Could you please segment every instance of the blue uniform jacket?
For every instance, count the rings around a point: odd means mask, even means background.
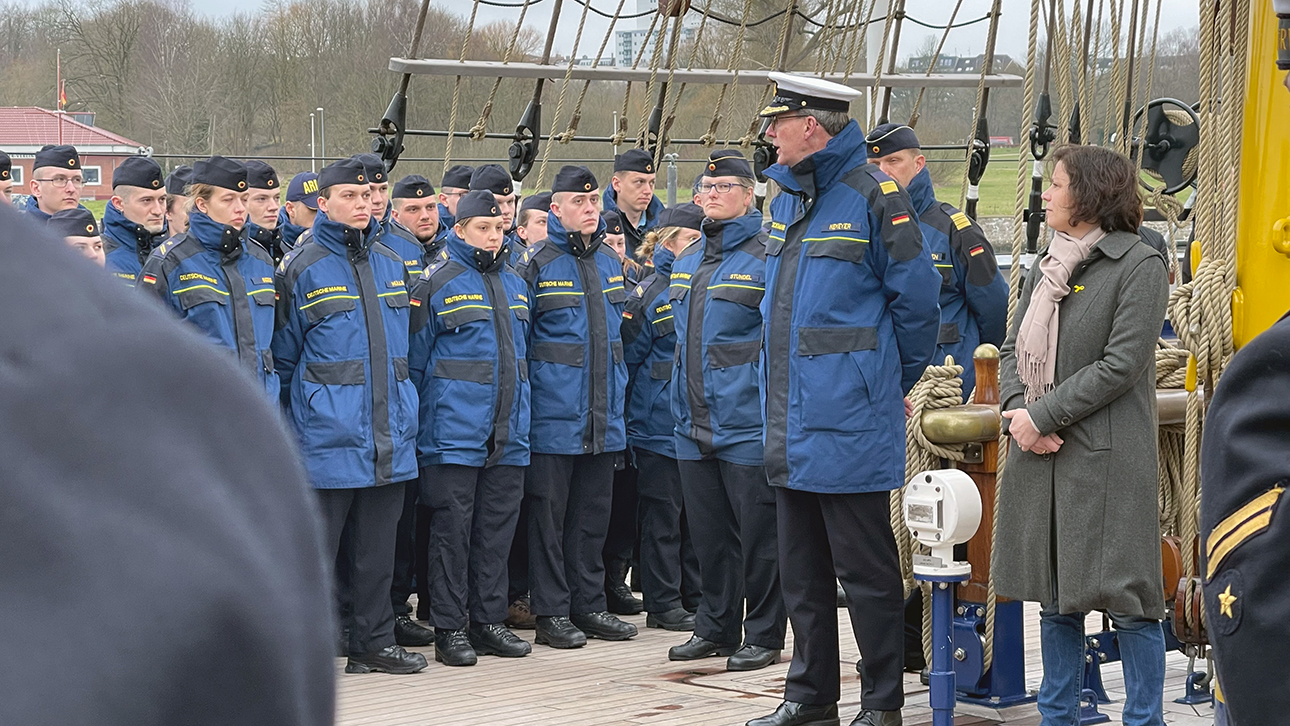
[[[762,387],[766,425],[766,467],[770,484],[819,493],[856,493],[891,490],[904,485],[905,421],[902,398],[919,379],[934,355],[940,322],[938,299],[941,280],[925,247],[909,195],[867,160],[863,133],[854,119],[821,150],[790,168],[778,164],[765,171],[783,190],[771,204],[772,226],[767,251],[766,294],[761,307],[766,322]]]
[[[397,254],[402,259],[411,280],[415,281],[420,277],[426,266],[428,252],[425,246],[418,240],[412,232],[391,217],[381,224],[383,234],[381,239],[383,243]]]
[[[306,231],[306,228],[295,224],[291,222],[284,205],[280,210],[278,217],[278,228],[281,232],[282,238],[282,246],[285,252],[295,248],[301,235]]]
[[[548,217],[548,238],[524,250],[518,271],[528,284],[533,297],[533,317],[529,350],[532,391],[531,447],[534,453],[565,455],[595,454],[625,450],[626,442],[624,416],[627,375],[620,332],[626,294],[620,262],[614,252],[602,246],[604,222],[588,240],[578,233],[567,233],[554,213]]]
[[[347,227],[319,214],[310,241],[289,252],[279,265],[275,279],[278,293],[277,325],[272,348],[282,376],[282,402],[301,442],[306,469],[315,488],[362,488],[412,480],[417,477],[416,452],[418,397],[408,372],[409,314],[408,279],[403,261],[379,240],[379,227],[373,221],[365,231]]]
[[[762,314],[760,307],[765,291],[766,232],[762,230],[762,213],[755,211],[730,221],[703,220],[702,239],[678,256],[671,271],[669,296],[676,325],[677,345],[671,390],[678,459],[691,460],[716,458],[744,465],[757,466],[763,464],[763,419],[759,401],[760,357],[762,342]]]
[[[924,242],[941,277],[940,295],[941,321],[933,364],[942,365],[947,355],[963,367],[963,394],[966,401],[975,386],[975,372],[972,355],[979,344],[988,342],[1001,347],[1005,336],[1008,300],[1008,280],[999,272],[993,249],[979,226],[966,215],[950,205],[936,201],[929,172],[924,168],[915,176],[907,190],[918,214]]]
[[[660,245],[653,256],[654,271],[637,284],[629,296],[623,314],[621,333],[629,379],[627,394],[626,424],[628,444],[634,449],[641,449],[676,459],[675,426],[671,406],[671,381],[676,345],[676,330],[668,290],[675,254]]]
[[[447,258],[434,262],[412,288],[412,330],[409,355],[410,374],[420,397],[420,432],[418,436],[418,463],[422,466],[452,464],[475,467],[528,466],[531,403],[528,377],[527,344],[531,300],[527,285],[506,261],[509,254],[483,268],[476,262],[475,250],[453,232],[447,236]]]
[[[445,234],[449,230],[455,225],[455,216],[449,212],[447,207],[442,204],[438,204],[439,217],[441,228]]]
[[[249,221],[243,227],[243,236],[249,244],[257,245],[269,255],[274,261],[275,267],[286,251],[283,241],[282,231],[278,228],[265,228]]]
[[[120,280],[129,287],[135,287],[137,277],[152,250],[163,240],[164,233],[155,235],[149,232],[142,226],[127,219],[122,212],[109,202],[106,207],[103,219],[103,239],[105,254],[105,267],[115,278]]]
[[[626,250],[629,258],[634,259],[636,250],[643,241],[646,234],[657,226],[657,217],[665,209],[665,205],[658,197],[653,198],[641,218],[640,226],[634,228],[617,204],[616,195],[611,185],[602,194],[602,206],[605,211],[619,211],[623,221]]]
[[[214,344],[234,352],[242,367],[256,376],[271,399],[277,396],[279,380],[270,348],[275,324],[274,303],[273,264],[266,253],[254,245],[247,245],[238,229],[217,223],[205,214],[194,211],[189,215],[189,230],[166,241],[154,250],[139,274],[139,289],[156,296],[162,303],[202,331]]]

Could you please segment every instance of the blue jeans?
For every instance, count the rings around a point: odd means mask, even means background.
[[[1078,726],[1080,693],[1082,688],[1085,659],[1084,613],[1058,614],[1055,603],[1041,609],[1041,645],[1043,677],[1037,698],[1043,726]],[[1160,620],[1109,613],[1117,633],[1127,696],[1123,711],[1123,725],[1128,726],[1163,726],[1163,689],[1165,644]]]

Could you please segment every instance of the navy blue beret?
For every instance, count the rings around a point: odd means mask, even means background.
[[[557,172],[552,185],[551,193],[566,192],[585,193],[599,188],[598,183],[590,170],[583,166],[564,166]]]
[[[633,148],[615,157],[614,164],[614,172],[629,171],[643,173],[655,173],[653,157],[648,150],[641,148]]]
[[[611,210],[607,210],[602,215],[606,226],[605,231],[606,234],[624,234],[624,232],[621,215],[617,211]]]
[[[501,213],[494,194],[487,190],[472,190],[461,197],[457,208],[456,223],[461,223],[473,217],[500,217]]]
[[[657,228],[672,227],[677,227],[696,230],[700,230],[705,215],[701,207],[692,203],[684,203],[665,209],[657,217]]]
[[[732,149],[724,149],[713,152],[705,169],[704,176],[709,177],[721,177],[730,176],[755,179],[751,165],[741,153]]]
[[[205,160],[196,162],[193,166],[191,184],[205,184],[237,191],[246,191],[248,187],[246,166],[240,162],[217,155]]]
[[[181,165],[173,170],[165,180],[165,186],[168,194],[176,196],[186,196],[186,188],[192,181],[192,167],[188,165]]]
[[[530,210],[536,210],[548,212],[551,204],[551,193],[547,192],[543,192],[526,197],[522,202],[520,207],[521,211]]]
[[[165,184],[161,167],[154,159],[140,156],[127,157],[115,170],[112,179],[112,187],[127,186],[155,190],[161,190]]]
[[[463,189],[468,189],[474,169],[468,165],[459,164],[453,166],[446,170],[442,179],[441,186]]]
[[[361,160],[354,157],[339,160],[323,168],[319,174],[318,185],[319,189],[327,188],[339,184],[351,184],[355,185],[372,183],[367,173],[366,167]]]
[[[81,169],[81,164],[77,150],[72,145],[45,145],[36,153],[33,166],[33,171],[44,167],[54,167],[64,169]]]
[[[74,208],[60,211],[51,216],[47,221],[48,228],[57,235],[64,237],[93,237],[100,236],[99,227],[92,213],[86,209],[78,206]]]
[[[365,168],[368,182],[378,184],[387,182],[385,165],[381,157],[369,152],[355,155],[355,158],[361,162]]]
[[[414,199],[423,198],[429,198],[435,196],[435,190],[430,181],[422,175],[408,175],[393,185],[392,198]]]
[[[920,148],[919,141],[913,129],[906,125],[891,123],[876,126],[866,138],[867,153],[869,158],[880,158],[902,150]]]
[[[470,190],[489,190],[496,196],[508,196],[513,194],[514,189],[512,180],[509,172],[499,164],[485,164],[475,169],[470,179],[468,186]]]
[[[244,163],[247,170],[248,187],[255,189],[280,190],[280,182],[275,170],[265,162],[258,160],[250,160]]]

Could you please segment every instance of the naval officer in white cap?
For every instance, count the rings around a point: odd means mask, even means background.
[[[932,360],[940,325],[938,301],[940,278],[925,247],[910,196],[867,159],[864,131],[847,114],[856,90],[820,79],[771,72],[776,94],[761,114],[767,119],[763,132],[776,146],[779,162],[764,172],[783,190],[772,202],[762,314],[765,323],[761,371],[765,419],[765,467],[776,496],[778,544],[783,595],[795,636],[794,657],[786,680],[785,701],[773,714],[748,722],[748,726],[837,726],[840,679],[835,577],[843,586],[863,661],[861,709],[851,726],[900,726],[903,701],[903,587],[889,512],[889,492],[904,485],[905,396]]]

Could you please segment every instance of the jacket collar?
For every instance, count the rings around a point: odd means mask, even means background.
[[[929,170],[925,167],[914,176],[907,189],[918,215],[921,216],[937,203]]]
[[[717,251],[709,248],[719,243],[721,251],[730,251],[761,232],[762,214],[754,209],[751,213],[729,220],[719,220],[705,219],[702,224],[705,249],[705,255]]]
[[[26,212],[35,216],[42,222],[47,222],[51,215],[50,215],[39,208],[37,199],[33,196],[29,196],[26,205],[25,210]]]
[[[205,249],[218,252],[223,256],[234,256],[242,251],[242,231],[234,227],[217,223],[205,214],[194,209],[189,215],[189,235],[195,238]]]
[[[277,229],[281,232],[284,248],[291,249],[295,247],[300,236],[304,233],[306,228],[292,223],[286,211],[284,206],[279,213]]]
[[[1141,240],[1137,234],[1128,232],[1119,231],[1109,233],[1094,245],[1094,250],[1100,250],[1103,255],[1113,259],[1120,259]]]
[[[794,192],[802,193],[813,199],[817,196],[816,190],[827,187],[849,170],[867,163],[864,135],[857,121],[852,119],[837,136],[830,139],[824,148],[790,168],[781,164],[772,165],[763,173],[774,180],[781,186]]]
[[[145,257],[159,242],[164,233],[155,235],[151,233],[144,227],[127,219],[122,212],[109,202],[106,207],[103,219],[103,228],[104,234],[123,247],[135,252],[141,257]]]
[[[596,230],[588,239],[579,233],[566,231],[556,214],[552,213],[548,217],[548,241],[562,251],[580,258],[592,257],[604,239],[606,226],[603,218],[599,220]]]
[[[277,228],[269,229],[248,221],[244,227],[244,234],[246,239],[255,242],[271,256],[278,254],[277,250],[282,238],[282,231]]]
[[[658,245],[655,250],[652,261],[656,272],[661,275],[665,276],[669,276],[676,257],[674,253],[664,246]]]
[[[450,257],[472,268],[484,273],[499,271],[506,261],[510,259],[510,243],[504,239],[502,245],[495,254],[471,246],[452,230],[445,237],[445,245]]]
[[[438,207],[441,229],[446,230],[450,229],[455,223],[455,219],[454,215],[450,214],[446,206],[440,203]]]
[[[356,258],[365,256],[371,246],[379,236],[380,227],[374,218],[370,218],[367,227],[361,230],[330,220],[325,213],[319,210],[312,228],[313,234],[312,239],[336,254]]]

